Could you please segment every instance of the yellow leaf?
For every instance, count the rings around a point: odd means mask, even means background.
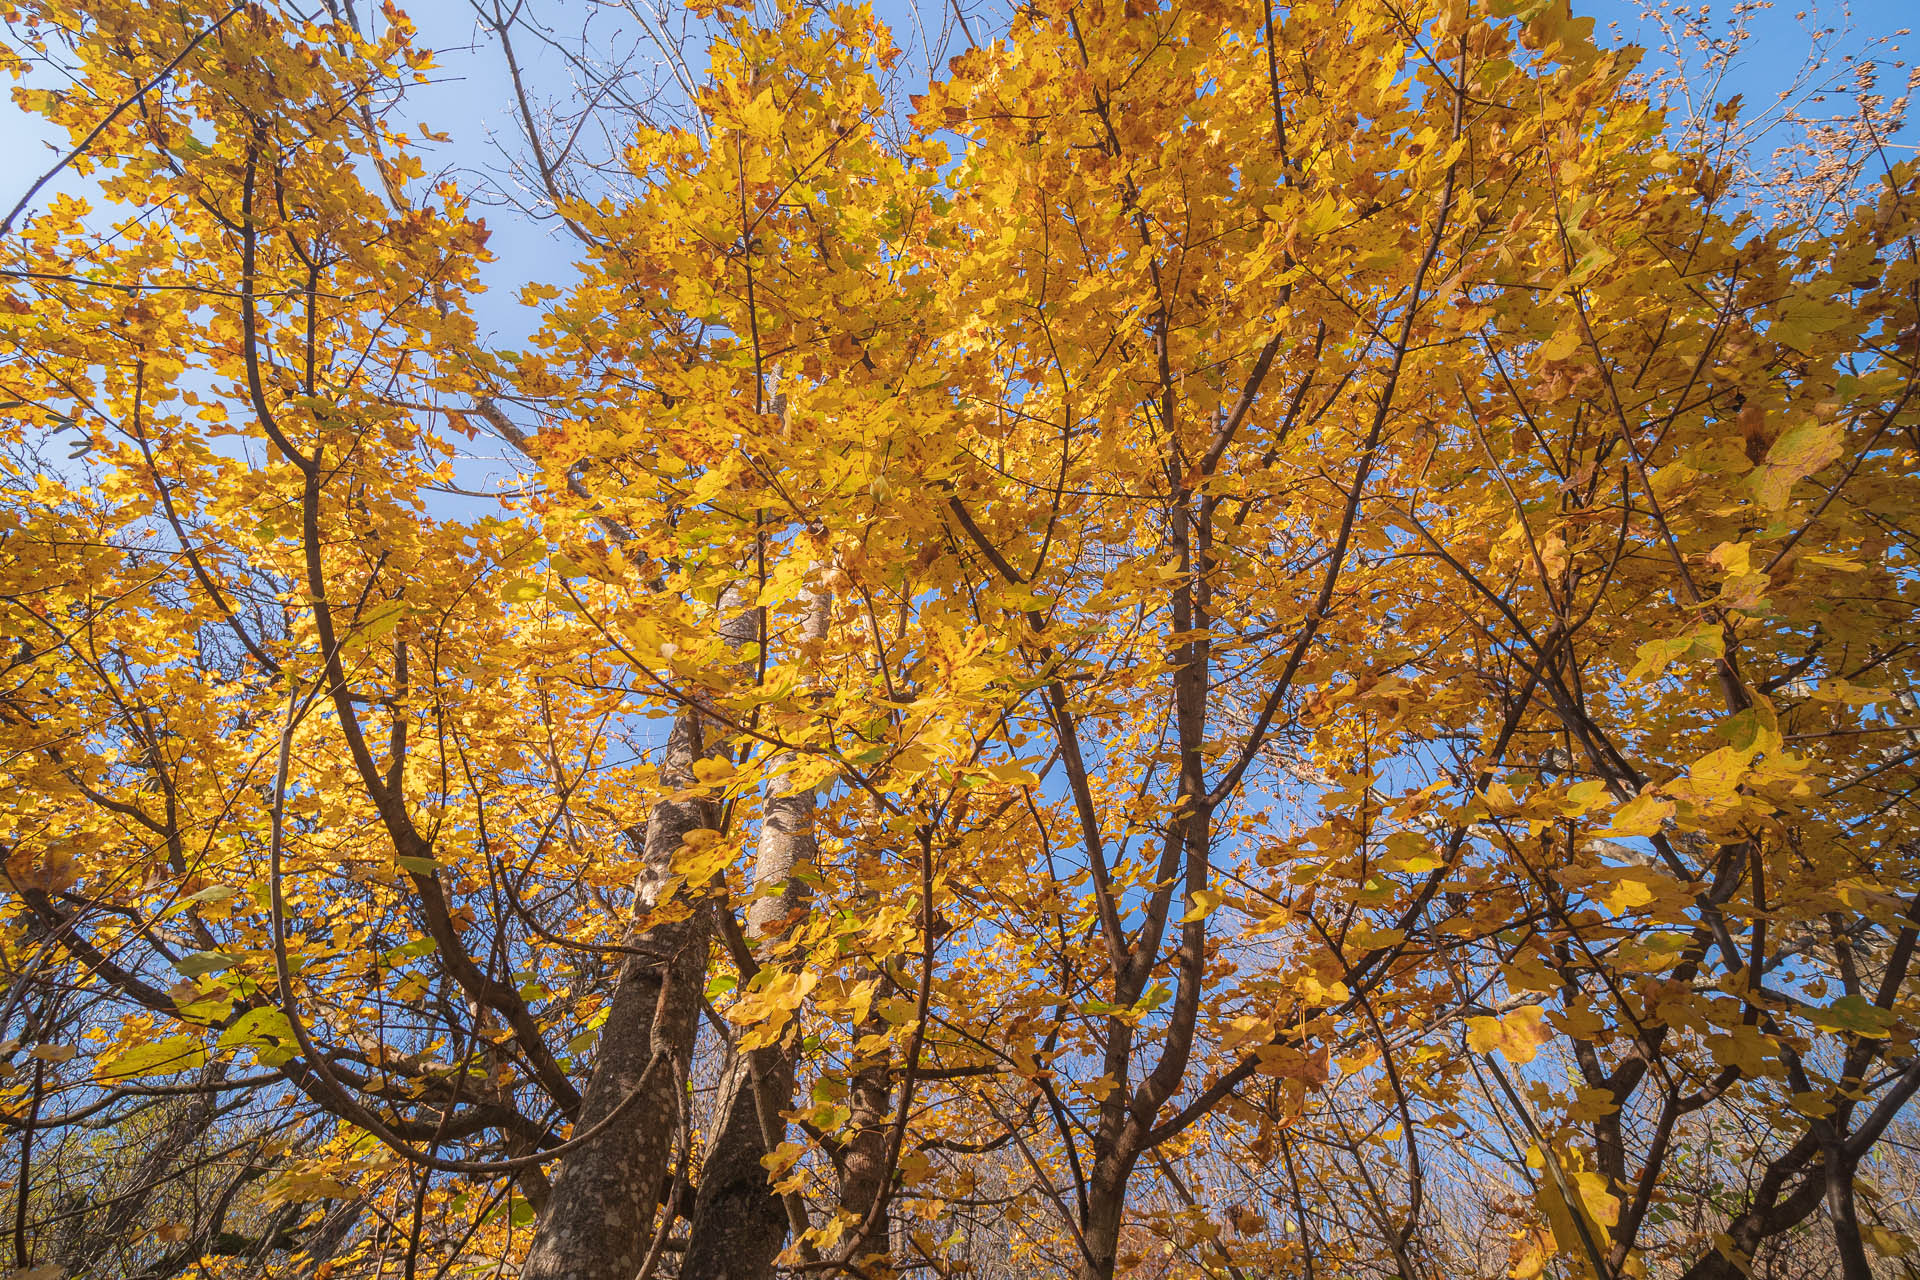
[[[1513,1065],[1522,1065],[1532,1060],[1551,1035],[1551,1029],[1545,1024],[1544,1011],[1540,1005],[1526,1005],[1512,1010],[1500,1017],[1472,1017],[1467,1020],[1467,1040],[1469,1048],[1480,1053],[1498,1051]]]
[[[1675,809],[1674,802],[1649,791],[1634,798],[1616,810],[1611,825],[1600,833],[1604,837],[1618,838],[1646,837],[1657,833],[1666,819],[1672,816]]]
[[[1620,1199],[1609,1191],[1606,1177],[1598,1172],[1582,1171],[1568,1175],[1582,1206],[1591,1221],[1605,1227],[1616,1226],[1619,1219]]]
[[[1185,922],[1204,919],[1208,913],[1224,901],[1224,895],[1215,891],[1202,889],[1192,894],[1191,899],[1193,906],[1181,917],[1181,922]]]
[[[1560,811],[1567,816],[1575,816],[1604,807],[1610,796],[1610,790],[1605,782],[1595,779],[1588,779],[1575,784],[1567,789]]]
[[[1756,494],[1762,505],[1773,511],[1782,510],[1787,504],[1793,484],[1820,471],[1840,457],[1843,451],[1843,432],[1840,424],[1811,422],[1799,425],[1784,433],[1773,443],[1766,456],[1765,466],[1755,473],[1752,483]]]
[[[1750,564],[1752,548],[1750,543],[1735,543],[1727,542],[1719,545],[1709,556],[1710,561],[1721,569],[1730,577],[1745,575],[1753,571]]]
[[[1538,349],[1538,356],[1544,361],[1556,362],[1565,360],[1578,350],[1582,341],[1582,336],[1575,324],[1564,324],[1547,340]]]
[[[1568,1160],[1555,1156],[1555,1169],[1547,1169],[1545,1157],[1539,1161],[1544,1173],[1537,1186],[1537,1202],[1552,1231],[1559,1254],[1567,1259],[1569,1272],[1586,1280],[1597,1280],[1603,1259],[1591,1256],[1589,1246],[1603,1252],[1611,1241],[1607,1226],[1618,1221],[1619,1201],[1606,1191],[1606,1179],[1600,1174],[1571,1170]],[[1572,1205],[1562,1193],[1560,1183],[1563,1177],[1575,1199]]]
[[[1511,816],[1519,810],[1519,806],[1510,789],[1504,782],[1494,781],[1487,786],[1483,794],[1489,810],[1496,816]]]
[[[1716,1232],[1712,1238],[1715,1250],[1725,1258],[1744,1276],[1752,1276],[1751,1258],[1740,1250],[1731,1237],[1724,1232]]]
[[[1722,1033],[1707,1037],[1706,1045],[1718,1066],[1738,1068],[1744,1075],[1755,1076],[1765,1074],[1769,1063],[1777,1052],[1772,1039],[1756,1027],[1736,1024]]]
[[[1904,1257],[1915,1249],[1914,1240],[1909,1236],[1891,1231],[1876,1225],[1862,1226],[1862,1238],[1882,1257]]]
[[[1508,1275],[1511,1280],[1535,1280],[1544,1275],[1547,1264],[1555,1252],[1555,1242],[1551,1233],[1543,1229],[1529,1226],[1513,1234],[1514,1244],[1511,1251]]]
[[[202,1067],[207,1061],[205,1047],[197,1037],[181,1034],[157,1041],[137,1044],[101,1064],[97,1069],[97,1074],[102,1080],[172,1075]]]
[[[1602,894],[1602,900],[1610,911],[1617,915],[1645,905],[1653,900],[1654,894],[1644,876],[1635,874],[1630,870],[1621,874]]]
[[[1501,976],[1511,991],[1550,992],[1559,989],[1563,981],[1537,955],[1523,954],[1501,966]]]
[[[1619,1111],[1619,1105],[1612,1092],[1605,1088],[1576,1087],[1576,1101],[1567,1108],[1568,1119],[1580,1123],[1589,1123]]]
[[[1386,855],[1382,863],[1386,869],[1421,874],[1437,869],[1442,862],[1426,837],[1415,832],[1401,831],[1390,835],[1385,842]]]
[[[1731,748],[1721,748],[1695,762],[1689,769],[1688,782],[1696,794],[1712,797],[1725,797],[1734,794],[1746,775],[1749,757]]]
[[[1649,641],[1637,647],[1636,663],[1626,677],[1630,682],[1658,677],[1676,660],[1718,659],[1725,654],[1725,638],[1718,624],[1708,624],[1695,628],[1680,636]]]
[[[731,860],[733,851],[729,844],[721,840],[719,832],[709,829],[695,829],[687,833],[672,862],[673,869],[683,876],[689,886],[703,885],[720,875]]]

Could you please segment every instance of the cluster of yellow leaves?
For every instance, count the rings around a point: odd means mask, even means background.
[[[737,1050],[792,1049],[816,1134],[844,1133],[862,1065],[930,1069],[895,1169],[928,1223],[981,1186],[976,1134],[1003,1132],[1048,1181],[1225,1163],[1248,1198],[1281,1196],[1283,1160],[1311,1133],[1348,1186],[1371,1161],[1410,1181],[1420,1138],[1508,1108],[1477,1074],[1496,1053],[1541,1123],[1515,1276],[1623,1235],[1681,1192],[1626,1160],[1621,1125],[1696,1093],[1788,1128],[1861,1120],[1866,1063],[1907,1061],[1917,1031],[1911,978],[1863,979],[1912,939],[1915,427],[1912,168],[1823,237],[1795,237],[1722,206],[1712,158],[1670,150],[1656,112],[1621,91],[1633,61],[1553,6],[1035,4],[900,110],[882,91],[893,39],[865,8],[716,11],[697,128],[641,127],[623,152],[629,195],[560,209],[591,244],[575,285],[524,292],[543,320],[525,353],[482,350],[468,307],[487,237],[457,188],[435,186],[381,112],[428,63],[396,11],[376,39],[251,5],[224,16],[101,1],[10,12],[22,50],[65,48],[90,92],[19,95],[77,142],[214,21],[220,30],[75,162],[108,210],[62,195],[0,245],[8,463],[0,484],[0,600],[23,655],[5,697],[7,954],[24,965],[54,934],[121,1011],[84,1040],[35,1050],[66,1094],[224,1067],[272,1073],[274,1097],[342,1123],[273,1185],[287,1202],[399,1187],[366,1119],[418,1138],[458,1111],[470,1153],[564,1129],[612,998],[596,948],[787,891],[749,880],[746,854],[771,796],[819,792],[818,849],[790,877],[808,892],[755,972],[724,944],[694,959]],[[527,493],[471,519],[440,503],[457,441],[505,404],[526,415]],[[1296,1246],[1189,1204],[1149,1225],[1194,1258],[1280,1265]],[[645,886],[638,854],[654,806],[697,798],[715,811]],[[516,1203],[436,1188],[435,1208],[510,1256]],[[790,1141],[766,1158],[781,1189],[824,1198],[827,1147]],[[682,715],[711,735],[689,781],[663,781],[659,729]],[[1016,1197],[1021,1249],[1073,1251],[1032,1191]],[[1353,1138],[1342,1108],[1356,1095],[1386,1119]],[[810,1246],[837,1248],[849,1219],[824,1212]],[[88,438],[70,466],[47,453],[65,431]]]

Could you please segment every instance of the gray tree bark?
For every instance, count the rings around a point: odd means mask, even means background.
[[[848,1105],[852,1113],[851,1134],[838,1156],[839,1207],[862,1222],[881,1193],[886,1175],[887,1141],[891,1099],[891,1068],[889,1056],[884,1052],[856,1063],[851,1076]],[[882,1213],[856,1257],[890,1253],[890,1214]],[[888,1025],[877,1013],[856,1029],[860,1037],[884,1033]]]
[[[784,1113],[793,1107],[796,1067],[792,1038],[768,1047],[729,1054],[713,1110],[709,1151],[702,1168],[680,1280],[767,1280],[791,1228],[802,1222],[774,1190],[762,1160],[786,1137]],[[771,960],[780,940],[805,916],[809,894],[794,872],[816,862],[815,793],[811,787],[790,787],[772,783],[763,816],[754,875],[754,897],[747,910],[746,938],[761,958]],[[830,595],[810,592],[808,614],[800,637],[803,654],[811,655],[825,636],[830,619]]]
[[[594,1068],[572,1132],[594,1136],[563,1157],[520,1280],[633,1280],[650,1249],[655,1213],[666,1186],[674,1137],[681,1123],[710,950],[710,914],[697,901],[685,917],[633,932],[600,1036]],[[707,797],[671,798],[671,793],[693,787],[696,761],[723,748],[719,723],[692,706],[676,717],[658,774],[670,797],[654,805],[645,834],[638,906],[644,915],[656,909],[673,874],[672,859],[692,831],[717,827],[715,807]],[[736,649],[754,637],[752,614],[737,611],[738,592],[729,591],[720,603],[722,636]]]
[[[601,1032],[595,1064],[574,1129],[579,1134],[606,1125],[586,1143],[563,1157],[553,1183],[548,1207],[521,1272],[522,1280],[633,1280],[650,1245],[654,1213],[664,1185],[694,1043],[709,946],[705,912],[695,909],[685,918],[632,934],[626,943],[639,952],[625,958]],[[641,887],[641,910],[652,910],[670,873],[671,860],[690,832],[715,825],[711,803],[703,798],[661,801],[650,815],[643,847],[648,880]],[[689,710],[673,725],[660,774],[663,787],[678,788],[692,784],[694,763],[703,753],[701,715]]]
[[[791,1038],[776,1045],[730,1054],[714,1108],[713,1138],[701,1174],[681,1280],[760,1280],[771,1275],[791,1225],[786,1205],[773,1190],[762,1158],[784,1139],[786,1123],[781,1114],[793,1107],[795,1060]],[[805,909],[806,887],[791,875],[797,865],[812,864],[816,850],[814,827],[815,797],[810,787],[771,796],[766,805],[755,873],[756,897],[748,910],[748,939],[756,945],[776,941]]]

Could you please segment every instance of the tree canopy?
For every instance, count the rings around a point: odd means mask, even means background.
[[[617,141],[583,176],[514,80],[537,198],[579,265],[522,291],[531,337],[502,345],[475,320],[490,232],[406,96],[435,66],[404,14],[259,3],[7,0],[6,66],[63,146],[0,226],[1,1115],[15,1273],[33,1277],[1202,1277],[1679,1277],[1895,1275],[1918,1241],[1906,1109],[1920,1083],[1919,284],[1915,166],[1886,145],[1899,108],[1872,94],[1783,197],[1726,138],[1738,105],[1683,120],[1644,67],[1554,0],[1036,1],[983,30],[922,84],[869,8],[699,3],[670,42],[678,111],[586,77],[581,112]],[[476,489],[476,457],[506,451],[512,483]]]

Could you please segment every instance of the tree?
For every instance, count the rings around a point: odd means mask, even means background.
[[[90,192],[16,210],[5,237],[6,479],[8,1008],[19,1268],[57,1260],[47,1138],[168,1096],[184,1133],[229,1104],[298,1121],[247,1165],[252,1255],[288,1274],[520,1268],[528,1278],[881,1273],[1724,1276],[1817,1256],[1850,1280],[1908,1249],[1908,1213],[1869,1172],[1920,1081],[1914,1050],[1915,368],[1920,321],[1911,164],[1847,195],[1889,122],[1874,99],[1818,218],[1762,220],[1707,136],[1674,131],[1586,21],[1549,5],[1036,5],[900,104],[891,34],[863,9],[702,10],[707,68],[681,121],[641,120],[596,194],[530,129],[541,189],[584,254],[575,280],[523,292],[543,321],[523,351],[488,348],[470,316],[488,234],[455,184],[426,181],[400,92],[431,65],[397,10],[373,28],[258,6],[175,12],[94,0],[10,13],[17,58],[70,67],[78,89],[16,93],[66,131]],[[456,466],[482,432],[517,451],[523,483],[476,505]],[[217,1215],[159,1270],[220,1253]]]

